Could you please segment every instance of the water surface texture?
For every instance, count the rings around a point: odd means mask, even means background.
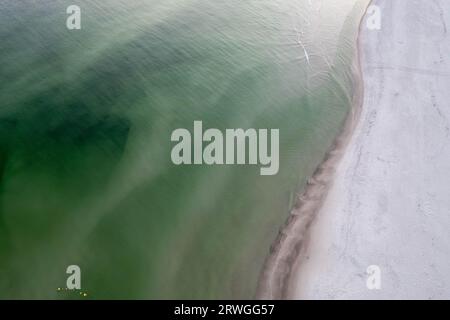
[[[88,298],[253,298],[263,264],[277,233],[286,220],[294,199],[323,157],[342,125],[350,106],[352,93],[350,66],[353,58],[358,22],[368,1],[218,0],[126,0],[30,1],[2,0],[0,7],[0,298],[41,298],[72,299],[80,296],[78,292],[57,289],[66,285],[66,268],[74,263],[82,269],[82,291],[88,293]],[[260,176],[258,166],[175,166],[170,159],[172,131],[177,128],[192,128],[194,120],[202,120],[204,128],[280,128],[280,172],[274,176]],[[81,7],[81,30],[68,30],[66,8],[73,3]]]

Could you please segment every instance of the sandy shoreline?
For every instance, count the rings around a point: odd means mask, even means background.
[[[309,231],[309,239],[294,267],[295,275],[289,279],[289,298],[302,299],[450,299],[450,201],[448,183],[450,179],[450,62],[449,58],[450,46],[447,25],[450,21],[450,1],[373,0],[372,4],[380,6],[382,22],[380,30],[361,29],[361,59],[365,90],[361,117],[344,155],[338,166],[332,186]],[[379,268],[381,288],[370,291],[366,284],[368,277],[367,268],[374,265]]]
[[[340,133],[336,138],[327,154],[310,179],[304,191],[297,198],[296,204],[292,210],[288,219],[271,248],[270,254],[266,260],[264,268],[260,276],[256,297],[258,299],[280,299],[292,297],[290,282],[295,275],[295,268],[301,256],[301,251],[307,246],[309,229],[311,224],[322,205],[331,186],[337,164],[340,160],[351,137],[360,116],[364,93],[359,52],[360,32],[358,32],[356,40],[357,44],[355,48],[354,59],[351,69],[354,89],[351,108]],[[365,17],[361,17],[359,25],[360,30]]]

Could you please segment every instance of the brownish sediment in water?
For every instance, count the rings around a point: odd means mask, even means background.
[[[332,184],[336,167],[347,145],[359,119],[363,102],[364,90],[360,59],[360,39],[361,29],[365,14],[364,13],[360,20],[353,62],[351,68],[353,87],[352,107],[347,116],[340,134],[336,137],[332,145],[321,163],[308,181],[304,191],[298,196],[295,204],[284,226],[280,231],[270,250],[270,254],[266,259],[265,264],[260,276],[256,295],[256,299],[284,299],[289,298],[289,281],[292,277],[293,266],[297,264],[301,251],[305,248],[307,241],[309,228],[324,200]],[[370,1],[365,10],[370,6]]]

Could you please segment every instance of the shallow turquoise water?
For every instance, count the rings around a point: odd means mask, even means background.
[[[66,29],[66,9],[72,1],[18,1],[6,0],[0,6],[0,298],[78,298],[78,292],[56,290],[65,286],[67,265],[78,264],[82,271],[82,289],[91,298],[253,298],[259,273],[279,228],[285,221],[295,195],[318,164],[337,133],[349,109],[352,92],[350,68],[358,22],[367,1],[293,1],[289,0],[231,1],[205,0],[148,1],[90,0],[76,1],[82,11],[82,30]],[[193,120],[202,120],[206,128],[280,128],[280,172],[275,176],[260,176],[257,166],[174,166],[170,160],[171,132],[178,127],[192,129]]]

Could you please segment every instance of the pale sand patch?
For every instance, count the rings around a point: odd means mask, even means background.
[[[297,276],[290,278],[289,298],[314,299],[431,299],[450,298],[450,57],[450,39],[447,28],[450,24],[450,0],[426,0],[373,0],[381,9],[382,27],[379,31],[363,28],[361,32],[361,57],[365,91],[361,117],[344,156],[338,166],[333,185],[309,231],[309,240],[295,266]],[[366,286],[366,267],[377,264],[381,269],[381,290],[368,290]]]

